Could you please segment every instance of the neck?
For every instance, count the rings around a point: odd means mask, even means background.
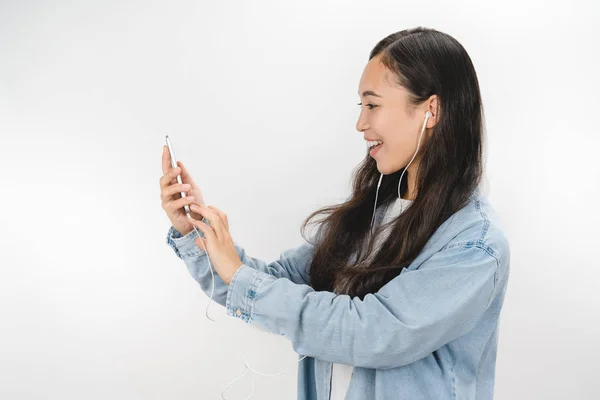
[[[413,201],[416,197],[416,191],[414,188],[414,183],[411,178],[411,174],[408,177],[408,187],[406,191],[401,197],[401,198],[405,200],[409,200]]]
[[[418,168],[418,161],[414,160],[409,167],[406,172],[408,184],[407,192],[402,196],[403,199],[408,200],[414,201],[416,197],[416,172]]]

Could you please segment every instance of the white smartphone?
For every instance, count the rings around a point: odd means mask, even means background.
[[[168,147],[170,155],[171,163],[171,164],[173,168],[177,168],[178,167],[177,163],[177,159],[176,159],[174,150],[170,140],[169,135],[166,135],[166,143]],[[189,205],[187,203],[184,207],[185,212],[189,215],[190,213]],[[183,183],[180,174],[176,177],[178,183],[181,184]],[[186,192],[179,192],[181,193],[181,197],[183,198],[187,197],[187,196]]]

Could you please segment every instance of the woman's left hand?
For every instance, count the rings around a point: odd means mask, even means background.
[[[208,254],[215,270],[228,286],[230,283],[231,279],[237,270],[243,263],[239,257],[235,248],[233,240],[230,236],[227,215],[216,207],[196,204],[191,204],[189,209],[205,217],[211,223],[209,225],[201,221],[188,216],[188,220],[196,227],[202,231],[205,237],[198,237],[194,243],[203,250],[208,249]]]

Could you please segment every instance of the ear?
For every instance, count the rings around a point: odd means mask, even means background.
[[[433,128],[439,121],[439,100],[438,96],[434,94],[429,97],[425,102],[425,112],[429,110],[432,115],[427,122],[426,128]]]

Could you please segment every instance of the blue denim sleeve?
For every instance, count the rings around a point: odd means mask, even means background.
[[[340,295],[326,291],[315,291],[309,286],[282,279],[243,265],[235,272],[228,289],[226,304],[227,314],[241,319],[271,333],[282,335],[291,340],[293,349],[299,354],[339,363],[368,368],[386,369],[406,365],[418,360],[472,329],[494,299],[497,283],[499,263],[485,248],[456,246],[441,250],[414,269],[406,269],[375,293],[368,293],[362,301],[358,296]]]
[[[244,265],[254,270],[259,271],[275,278],[285,278],[291,282],[306,284],[308,280],[306,266],[311,258],[313,245],[307,242],[297,247],[282,252],[279,259],[270,263],[247,255],[244,248],[234,241],[234,245],[239,256]],[[191,276],[199,283],[202,290],[210,297],[212,287],[212,277],[208,258],[205,251],[194,243],[199,236],[194,229],[184,236],[171,225],[167,235],[167,242],[174,251],[176,255],[184,261]],[[215,278],[213,300],[219,304],[225,307],[228,287],[222,279],[214,270],[214,265],[212,272]],[[211,225],[207,219],[203,217],[202,222]]]

